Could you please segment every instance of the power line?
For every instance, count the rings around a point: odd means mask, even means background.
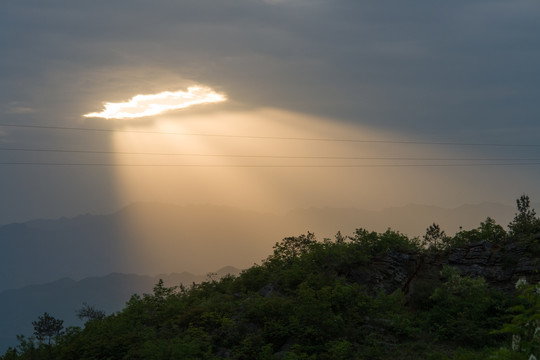
[[[540,165],[540,162],[520,163],[474,163],[438,164],[373,164],[339,165],[266,165],[248,164],[244,165],[240,164],[236,165],[200,164],[136,164],[114,163],[67,163],[45,162],[0,162],[0,165],[8,165],[21,166],[25,165],[32,166],[81,166],[104,167],[175,167],[214,168],[378,168],[401,167],[473,167],[477,166],[481,167],[496,166],[535,166]]]
[[[409,141],[357,139],[335,138],[319,138],[297,137],[271,136],[239,135],[220,134],[198,133],[186,133],[176,132],[154,131],[124,130],[100,128],[72,127],[58,126],[32,125],[24,125],[0,123],[0,126],[6,127],[21,128],[56,130],[83,131],[100,132],[132,133],[139,134],[150,134],[169,135],[190,136],[213,137],[254,139],[265,140],[279,140],[302,141],[335,142],[362,143],[400,144],[419,145],[432,145],[455,146],[490,147],[540,147],[540,144],[493,143],[452,142],[420,141]]]
[[[252,155],[230,154],[212,154],[190,153],[153,152],[136,152],[114,151],[90,150],[51,149],[23,148],[4,148],[0,147],[0,151],[36,152],[51,153],[97,154],[110,155],[133,155],[156,156],[172,156],[195,157],[217,157],[240,158],[257,158],[280,159],[305,159],[328,160],[383,160],[406,161],[540,161],[540,158],[473,158],[459,157],[453,158],[431,157],[368,157],[334,156],[303,156],[281,155]]]

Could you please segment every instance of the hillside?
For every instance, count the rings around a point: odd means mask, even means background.
[[[423,239],[413,238],[391,230],[379,233],[359,228],[352,236],[319,241],[312,233],[284,239],[274,246],[274,251],[262,264],[253,266],[238,275],[209,280],[191,287],[167,287],[161,280],[153,287],[153,293],[133,296],[122,311],[106,317],[90,317],[83,327],[47,332],[36,330],[42,341],[21,337],[19,348],[8,350],[1,360],[38,358],[43,359],[360,359],[530,359],[540,355],[535,321],[540,317],[540,297],[535,284],[539,281],[540,245],[540,221],[523,196],[518,203],[518,212],[506,230],[489,217],[476,228],[448,236],[435,224],[429,228]]]

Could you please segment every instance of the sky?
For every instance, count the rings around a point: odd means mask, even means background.
[[[177,204],[214,204],[270,212],[282,212],[301,207],[349,207],[377,209],[414,203],[450,207],[471,203],[496,202],[511,204],[524,192],[535,202],[540,199],[540,89],[540,3],[535,0],[376,1],[356,0],[153,0],[51,0],[4,0],[0,5],[0,194],[0,224],[37,218],[52,218],[89,213],[108,213],[135,202],[169,202]],[[106,117],[107,105],[131,102],[148,103],[144,111],[123,105],[124,118]]]

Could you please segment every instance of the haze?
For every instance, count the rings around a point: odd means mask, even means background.
[[[69,0],[52,1],[3,1],[0,13],[0,117],[0,224],[43,218],[110,213],[133,203],[209,204],[279,214],[300,208],[352,208],[376,210],[415,203],[450,208],[466,204],[497,202],[510,205],[524,192],[535,202],[540,199],[540,130],[538,100],[540,45],[535,34],[540,33],[540,3],[531,0],[434,2],[301,0],[289,1],[238,0],[233,1],[73,2]],[[159,94],[189,94],[197,85],[218,102],[195,99],[194,106],[141,97]],[[142,110],[133,105],[148,100],[151,106]],[[114,106],[121,107],[122,116],[111,116]]]

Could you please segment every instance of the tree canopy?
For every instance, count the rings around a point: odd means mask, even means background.
[[[63,322],[45,313],[34,322],[35,339],[19,336],[19,346],[6,352],[0,360],[29,359],[157,359],[254,359],[266,360],[329,359],[390,359],[394,360],[425,359],[528,359],[532,356],[540,356],[537,333],[539,315],[540,293],[536,284],[520,284],[514,293],[504,293],[490,286],[483,277],[464,276],[457,267],[441,266],[439,274],[416,283],[414,292],[407,293],[402,287],[390,292],[382,288],[368,288],[360,279],[385,276],[391,280],[399,275],[388,254],[394,254],[392,259],[405,259],[409,257],[441,259],[447,251],[484,240],[498,247],[519,240],[525,249],[534,249],[534,240],[523,231],[535,231],[538,220],[525,197],[518,200],[518,211],[508,233],[489,216],[477,229],[459,231],[455,236],[447,236],[436,223],[429,227],[424,239],[412,238],[391,229],[381,233],[358,229],[350,236],[336,235],[336,239],[319,241],[313,233],[285,238],[274,246],[273,253],[260,264],[250,267],[237,276],[213,277],[202,283],[167,287],[161,279],[150,294],[133,295],[123,310],[108,316],[86,303],[76,314],[87,321],[82,328],[63,328]],[[388,266],[377,273],[371,268],[382,263]]]
[[[34,334],[37,340],[41,342],[46,341],[48,345],[51,345],[51,341],[56,337],[62,334],[63,326],[63,320],[57,319],[45,312],[44,314],[38,317],[38,320],[32,322],[34,329]]]

